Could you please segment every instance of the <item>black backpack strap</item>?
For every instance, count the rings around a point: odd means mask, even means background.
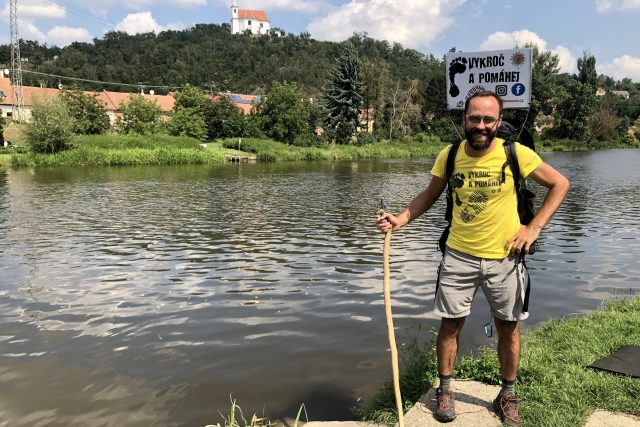
[[[521,178],[519,164],[516,152],[516,142],[512,141],[505,141],[503,145],[505,150],[507,160],[506,161],[510,168],[513,176],[515,188],[517,194],[519,193],[521,184],[520,179]],[[505,166],[503,166],[502,173],[502,181],[504,182],[505,178],[505,174],[504,172]]]
[[[451,146],[449,150],[446,162],[446,170],[445,168],[447,185],[446,190],[446,204],[445,219],[448,223],[441,235],[438,241],[438,248],[444,255],[446,247],[446,242],[448,238],[452,220],[453,202],[453,190],[450,181],[455,168],[455,159],[461,142],[454,142]]]
[[[453,201],[453,195],[452,188],[450,182],[452,176],[455,168],[455,160],[458,150],[460,146],[460,141],[453,143],[448,153],[446,164],[446,179],[447,183],[446,196],[446,204],[445,219],[450,223],[452,219]]]

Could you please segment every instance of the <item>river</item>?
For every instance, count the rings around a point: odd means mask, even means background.
[[[294,417],[302,402],[313,420],[353,419],[349,409],[391,375],[382,292],[382,237],[373,224],[382,197],[390,211],[399,211],[427,184],[433,159],[402,160],[116,168],[89,168],[0,170],[0,420],[12,426],[200,426],[221,421],[234,398],[247,416]],[[590,312],[607,299],[634,295],[638,290],[640,239],[637,211],[640,199],[640,149],[578,153],[547,153],[542,156],[573,182],[566,201],[542,235],[542,248],[527,261],[534,279],[528,328],[546,320]],[[444,223],[442,201],[430,212],[392,237],[392,298],[398,342],[401,347],[421,327],[424,333],[439,323],[430,311],[439,256],[435,244]],[[481,329],[490,314],[480,292],[461,338],[463,353],[492,342]]]

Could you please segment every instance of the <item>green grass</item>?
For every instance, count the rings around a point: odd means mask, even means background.
[[[0,165],[15,167],[84,166],[109,166],[142,165],[202,164],[221,163],[225,161],[224,156],[230,151],[225,149],[219,144],[208,144],[206,149],[200,146],[200,141],[192,138],[161,135],[146,136],[105,134],[106,135],[95,135],[79,136],[73,149],[68,150],[53,154],[40,154],[27,151],[21,152],[15,151],[8,155],[4,153],[0,158]]]
[[[414,141],[404,142],[379,142],[362,146],[329,144],[316,147],[297,147],[266,139],[247,138],[242,140],[239,148],[243,151],[255,154],[258,161],[297,161],[320,160],[348,160],[394,158],[406,158],[435,156],[445,146],[436,139],[429,142],[418,142]],[[223,146],[227,148],[238,148],[238,139],[228,139],[223,141]]]
[[[221,141],[208,142],[206,150],[201,145],[201,141],[187,137],[174,137],[166,135],[122,135],[109,133],[102,135],[84,135],[76,137],[74,149],[54,154],[33,154],[24,146],[13,149],[8,152],[0,152],[0,167],[93,166],[101,166],[195,164],[221,163],[225,161],[225,156],[254,154],[257,160],[265,162],[288,161],[346,160],[429,157],[436,156],[445,145],[435,138],[421,136],[419,141],[415,140],[374,142],[363,146],[327,144],[313,147],[302,147],[292,146],[268,139],[244,138],[238,146],[238,138],[231,138]],[[629,148],[624,142],[608,143],[601,146],[588,145],[582,142],[569,140],[544,140],[537,143],[538,151],[572,151],[591,150],[599,148]]]
[[[609,355],[624,345],[640,345],[640,295],[626,300],[609,302],[592,314],[573,318],[551,320],[528,332],[523,334],[520,369],[518,376],[517,391],[522,400],[520,412],[524,426],[549,427],[574,427],[583,426],[590,414],[597,409],[640,415],[640,380],[590,369],[585,367],[600,358]],[[408,355],[401,379],[406,406],[411,406],[435,381],[436,366],[433,344],[423,345],[412,348]],[[460,359],[456,367],[456,378],[466,378],[493,384],[499,384],[499,369],[495,349],[484,347],[477,356],[466,356]],[[363,419],[390,424],[397,420],[392,387],[390,381],[358,413]],[[421,371],[428,368],[432,373]]]

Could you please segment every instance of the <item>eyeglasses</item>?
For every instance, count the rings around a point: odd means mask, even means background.
[[[478,125],[482,122],[487,126],[491,127],[492,126],[500,119],[490,116],[467,115],[466,114],[466,119],[470,124],[474,125]]]

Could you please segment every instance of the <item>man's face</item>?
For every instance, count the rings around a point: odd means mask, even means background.
[[[479,96],[471,100],[469,104],[468,109],[465,113],[464,126],[465,136],[469,144],[474,150],[481,151],[489,147],[496,135],[500,119],[501,119],[499,105],[496,99],[490,96]]]

